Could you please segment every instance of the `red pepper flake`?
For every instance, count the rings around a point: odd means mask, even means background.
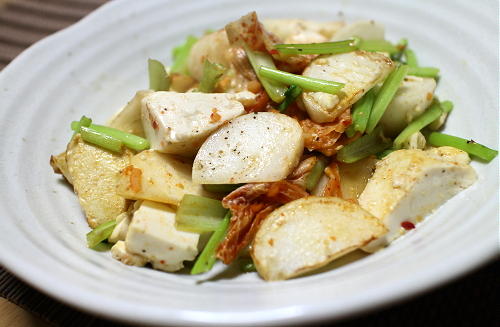
[[[272,49],[268,51],[270,53],[268,54],[275,55],[279,54],[279,51],[276,49]]]
[[[406,230],[411,230],[415,228],[415,226],[412,222],[406,221],[405,221],[401,223],[401,226]]]

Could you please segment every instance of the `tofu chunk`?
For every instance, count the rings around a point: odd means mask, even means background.
[[[339,31],[346,24],[340,21],[326,22],[321,22],[299,19],[268,19],[263,21],[264,26],[266,30],[274,34],[280,38],[283,43],[316,43],[329,41],[335,33]]]
[[[116,188],[118,172],[128,166],[132,157],[133,153],[126,148],[121,154],[113,153],[96,146],[89,144],[82,140],[81,136],[77,133],[67,146],[66,156],[67,170],[75,192],[78,196],[80,204],[86,215],[89,226],[94,228],[103,223],[114,219],[120,214],[127,211],[129,203],[124,197],[120,196],[116,193]]]
[[[141,113],[141,107],[142,99],[153,92],[152,90],[143,90],[137,92],[133,98],[119,111],[112,117],[108,123],[109,126],[138,136],[144,137],[144,131],[142,126]]]
[[[317,123],[329,122],[333,121],[345,110],[357,101],[368,91],[378,83],[384,80],[389,73],[393,70],[394,66],[393,62],[386,56],[380,53],[361,51],[325,56],[316,59],[303,71],[303,76],[311,77],[320,79],[345,83],[341,93],[336,95],[320,92],[302,92],[302,99],[305,107],[311,119]]]
[[[120,171],[118,179],[116,193],[128,199],[141,200],[150,200],[169,204],[178,205],[185,193],[197,195],[211,196],[205,192],[200,184],[193,183],[191,177],[191,169],[192,165],[189,159],[162,153],[152,150],[141,151],[130,160],[130,165]]]
[[[476,174],[473,168],[469,165],[470,159],[464,151],[449,147],[439,147],[427,151],[417,150],[401,150],[393,152],[377,163],[375,173],[358,199],[360,206],[380,219],[389,231],[385,236],[368,244],[363,250],[372,252],[389,243],[404,233],[401,223],[407,221],[414,224],[437,208],[453,196],[473,184],[476,180]]]
[[[432,78],[425,78],[407,75],[385,112],[379,123],[383,126],[384,132],[387,136],[396,136],[414,119],[423,113],[432,102],[434,93],[436,86],[436,81]]]
[[[245,101],[252,101],[256,98],[253,93],[246,91],[238,93],[195,93],[156,92],[143,99],[142,106],[142,120],[145,133],[151,144],[151,148],[161,152],[186,156],[193,156],[208,136],[219,127],[227,121],[245,113],[244,106]]]
[[[144,257],[147,261],[151,263],[154,269],[172,272],[183,268],[183,262],[194,260],[198,252],[198,248],[199,234],[177,230],[175,226],[175,210],[171,207],[167,205],[150,201],[144,201],[134,215],[130,224],[125,242],[126,250],[131,253]]]

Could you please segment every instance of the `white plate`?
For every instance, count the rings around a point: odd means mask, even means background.
[[[262,17],[298,17],[321,20],[372,18],[386,24],[388,39],[396,41],[401,37],[408,37],[422,64],[440,66],[442,74],[438,94],[444,99],[452,99],[456,106],[446,129],[451,133],[477,140],[498,149],[498,4],[494,1],[361,1],[294,1],[290,0],[226,1],[142,1],[128,0],[109,3],[77,24],[38,43],[22,54],[0,74],[0,138],[3,142],[0,158],[0,209],[2,222],[0,226],[0,263],[38,289],[68,304],[101,316],[146,324],[198,325],[252,324],[259,325],[299,323],[328,318],[336,318],[415,294],[454,278],[492,258],[498,251],[498,159],[489,164],[474,163],[480,179],[474,186],[455,197],[417,228],[385,250],[348,265],[318,274],[283,282],[265,283],[254,274],[238,276],[225,275],[215,281],[197,283],[201,278],[125,266],[103,254],[88,250],[85,245],[85,234],[88,230],[75,197],[68,186],[53,174],[48,162],[49,155],[62,151],[70,136],[69,122],[89,113],[97,122],[103,122],[138,90],[147,86],[146,59],[150,57],[168,61],[171,47],[180,43],[189,34],[200,34],[208,28],[217,28],[255,8]]]

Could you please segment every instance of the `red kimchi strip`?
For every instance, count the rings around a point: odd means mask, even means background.
[[[342,197],[341,184],[340,174],[339,167],[337,162],[332,162],[325,170],[325,174],[329,179],[329,180],[321,194],[323,196],[327,196]]]
[[[263,219],[276,208],[291,201],[310,195],[303,188],[288,181],[279,181],[277,182],[247,184],[237,189],[225,197],[222,201],[224,207],[231,210],[232,216],[226,237],[217,249],[217,257],[227,265],[237,258],[240,251],[250,244],[254,237]]]
[[[305,140],[305,147],[311,151],[316,150],[321,152],[327,156],[331,156],[337,152],[342,146],[338,141],[347,128],[352,123],[350,110],[345,110],[334,122],[328,123],[316,123],[309,119],[301,120],[300,124],[304,132]]]

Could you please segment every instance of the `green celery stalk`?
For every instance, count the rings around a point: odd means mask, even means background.
[[[99,249],[99,244],[109,238],[117,224],[115,220],[113,220],[104,223],[98,226],[90,232],[86,234],[87,244],[89,248],[94,249]]]
[[[405,141],[414,133],[418,132],[426,126],[430,124],[435,120],[439,118],[443,112],[439,103],[440,102],[435,101],[426,111],[409,123],[403,131],[396,137],[394,141],[393,148],[400,149]]]
[[[254,272],[256,271],[256,267],[252,259],[250,258],[240,258],[238,261],[240,270],[243,272]]]
[[[71,128],[75,133],[75,134],[80,132],[80,126],[89,127],[93,120],[83,115],[80,120],[81,121],[75,121],[71,122]]]
[[[208,242],[203,250],[196,260],[192,269],[191,272],[192,275],[199,274],[209,271],[213,266],[216,260],[216,251],[219,244],[221,243],[225,236],[228,228],[231,216],[231,212],[229,210],[219,226],[214,232],[211,236]]]
[[[296,85],[307,91],[319,92],[323,92],[333,94],[338,94],[345,85],[345,84],[337,82],[313,78],[289,73],[282,71],[261,66],[259,72],[260,75],[267,78],[272,79],[285,84],[292,85]]]
[[[408,41],[406,38],[402,38],[396,45],[397,50],[398,48],[398,52],[391,55],[391,59],[394,61],[401,62],[404,52],[408,45]]]
[[[436,78],[439,74],[439,69],[434,67],[409,67],[408,74],[409,75],[423,77]]]
[[[306,44],[278,44],[273,47],[281,53],[286,54],[336,54],[349,52],[357,50],[357,44],[355,39],[349,39],[351,40],[346,40],[334,42],[312,43]]]
[[[199,196],[189,194],[185,194],[180,203],[176,213],[176,228],[180,230],[199,233],[209,232],[217,230],[221,222],[227,211],[222,205],[221,201]]]
[[[262,52],[252,50],[245,46],[244,48],[251,65],[257,76],[262,85],[266,91],[271,100],[277,103],[281,103],[284,99],[287,88],[283,83],[270,79],[263,77],[260,73],[259,68],[263,66],[275,69],[276,67],[272,58],[269,54]]]
[[[125,132],[111,127],[101,125],[93,124],[89,124],[87,127],[95,131],[108,136],[119,140],[126,146],[132,149],[138,151],[142,151],[150,148],[150,144],[148,140],[130,133]],[[71,124],[71,128],[77,133],[81,131],[80,127],[83,126],[80,122],[73,121]]]
[[[410,67],[414,68],[418,67],[418,61],[416,55],[414,51],[408,48],[406,48],[404,52],[404,55],[406,59],[406,64]]]
[[[172,51],[173,63],[171,68],[171,72],[175,73],[179,73],[189,75],[187,64],[188,57],[192,47],[198,40],[198,38],[191,35],[186,38],[186,42],[176,47]]]
[[[372,88],[358,101],[354,104],[353,108],[352,117],[352,123],[346,131],[347,136],[350,137],[354,136],[355,133],[358,132],[364,133],[366,129],[375,98],[375,90]]]
[[[170,84],[170,80],[168,75],[164,66],[160,61],[152,59],[148,59],[148,65],[149,85],[149,89],[156,91],[165,91],[169,90]]]
[[[80,126],[80,133],[83,140],[111,151],[120,153],[122,150],[123,142],[120,140],[113,137],[97,131],[89,127]]]
[[[306,190],[310,192],[312,192],[318,183],[327,165],[327,161],[324,158],[320,157],[317,161],[309,174],[306,179]]]
[[[378,159],[382,159],[391,153],[397,150],[390,148],[385,150],[384,150],[376,154],[377,158]]]
[[[489,162],[495,158],[498,154],[498,151],[487,147],[472,140],[468,140],[458,137],[450,135],[437,132],[433,132],[428,135],[427,141],[430,145],[438,147],[445,146],[450,146],[462,150],[487,162]]]
[[[245,184],[203,184],[203,187],[206,191],[216,193],[229,193],[244,185]]]
[[[373,105],[367,125],[366,132],[369,134],[374,130],[400,86],[403,80],[407,73],[409,67],[406,65],[399,65],[395,70],[391,72],[384,82],[379,92],[378,93]]]
[[[360,40],[358,47],[361,50],[369,51],[374,52],[386,52],[390,54],[394,54],[398,52],[398,48],[388,41],[384,40]]]
[[[285,98],[283,102],[278,106],[278,110],[281,112],[285,112],[289,106],[289,105],[293,103],[302,92],[302,90],[299,86],[295,85],[291,85],[287,90],[285,93]]]
[[[351,143],[345,146],[338,151],[336,159],[340,161],[346,163],[352,163],[364,158],[378,153],[385,150],[391,146],[392,142],[384,137],[382,132],[382,128],[379,126],[371,133],[363,136]]]
[[[214,90],[217,83],[221,76],[225,73],[226,69],[225,67],[219,64],[210,62],[209,60],[205,60],[203,67],[203,74],[198,90],[204,93],[210,93]]]

